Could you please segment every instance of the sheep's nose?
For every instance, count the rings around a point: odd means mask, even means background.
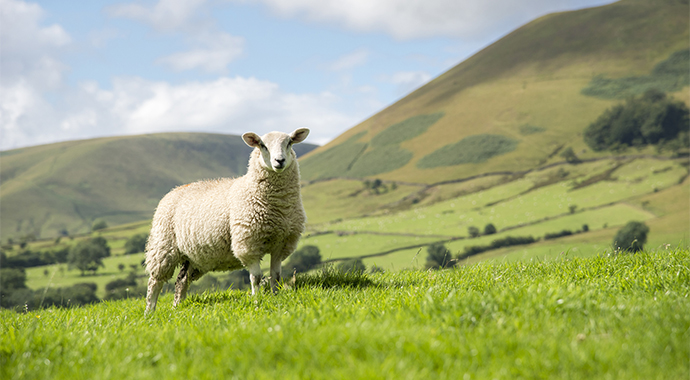
[[[280,167],[284,166],[285,158],[279,158],[281,159],[276,158],[275,161],[278,165]]]

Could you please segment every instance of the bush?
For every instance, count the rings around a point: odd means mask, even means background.
[[[101,219],[95,220],[92,226],[92,231],[96,231],[104,229],[108,227],[107,223],[103,220]]]
[[[2,257],[2,268],[25,268],[49,265],[58,262],[54,254],[50,252],[36,252],[27,250],[11,257]]]
[[[145,251],[146,243],[148,238],[148,234],[144,233],[143,234],[139,234],[132,236],[126,241],[124,246],[125,250],[125,254],[130,254],[141,253]]]
[[[444,146],[439,149],[420,159],[417,163],[417,167],[422,169],[456,165],[470,163],[481,163],[486,161],[495,156],[501,155],[515,150],[518,144],[517,140],[502,135],[484,134],[480,134],[467,137],[458,142]]]
[[[469,226],[471,227],[468,227],[468,233],[471,238],[475,238],[480,236],[481,232],[480,231],[477,227],[473,226]]]
[[[614,239],[613,243],[614,247],[624,251],[637,252],[642,250],[647,240],[647,235],[649,231],[649,227],[643,222],[632,221],[627,223],[624,227],[619,230]]]
[[[560,157],[564,158],[567,162],[573,164],[580,163],[581,161],[575,153],[572,147],[568,147],[560,153]]]
[[[101,237],[97,237],[81,241],[71,248],[68,255],[68,263],[70,268],[75,267],[81,271],[81,275],[83,276],[85,271],[91,271],[95,274],[98,268],[104,266],[102,259],[110,256],[110,249],[105,239]]]
[[[484,235],[488,235],[495,234],[497,231],[496,227],[492,224],[490,223],[486,225],[484,229]]]
[[[646,145],[669,142],[678,138],[680,133],[687,130],[689,111],[686,105],[680,101],[674,101],[658,91],[650,90],[638,98],[629,98],[625,104],[620,104],[608,109],[593,123],[584,130],[584,140],[593,150],[598,151],[606,150],[619,151],[631,146],[642,147]]]
[[[427,247],[428,255],[427,255],[425,267],[429,269],[440,269],[452,267],[454,263],[451,252],[442,244],[433,244]]]
[[[565,236],[568,236],[573,234],[573,232],[569,230],[563,230],[559,232],[549,233],[545,234],[544,239],[547,240],[553,239]]]
[[[538,240],[531,236],[527,236],[517,237],[508,236],[501,239],[494,240],[490,245],[492,249],[495,249],[508,246],[521,245],[530,244],[535,242]]]

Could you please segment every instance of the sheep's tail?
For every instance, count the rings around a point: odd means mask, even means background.
[[[147,243],[145,256],[145,270],[152,277],[164,281],[169,280],[174,273],[174,271],[179,262],[179,252],[175,243],[176,239],[172,224],[166,223],[156,223],[155,217]]]

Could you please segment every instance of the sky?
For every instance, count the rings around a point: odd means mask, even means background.
[[[163,132],[207,132],[239,135],[250,130],[261,135],[274,130],[288,132],[304,126],[312,130],[307,142],[323,145],[523,24],[549,13],[608,4],[613,0],[181,0],[136,1],[72,0],[32,1],[0,0],[0,151],[75,139]]]

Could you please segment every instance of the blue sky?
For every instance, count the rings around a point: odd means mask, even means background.
[[[68,140],[117,135],[183,131],[240,134],[249,130],[261,134],[274,130],[290,131],[302,126],[312,129],[308,142],[324,144],[523,24],[547,13],[607,4],[613,0],[280,0],[38,1],[0,0],[0,150]]]

